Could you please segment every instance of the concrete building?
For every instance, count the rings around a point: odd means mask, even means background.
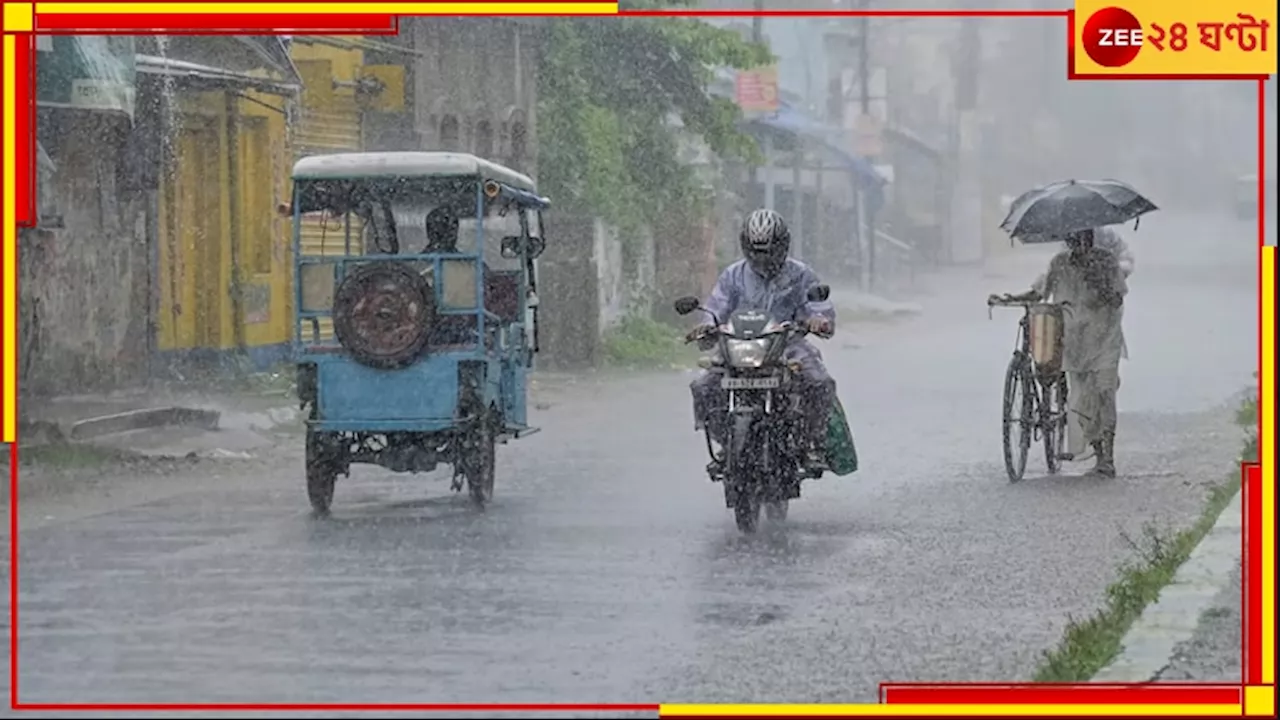
[[[768,161],[762,169],[727,167],[730,177],[742,187],[738,206],[769,206],[782,212],[792,223],[797,256],[822,264],[830,273],[856,278],[866,287],[887,282],[892,268],[913,262],[913,249],[890,234],[886,222],[894,195],[892,158],[886,148],[882,131],[886,116],[885,72],[870,52],[866,68],[867,106],[864,113],[860,43],[863,26],[852,18],[763,17],[759,18],[708,18],[708,22],[730,28],[749,39],[758,34],[775,55],[781,103],[777,113],[748,113],[746,127],[758,136]],[[709,0],[701,4],[709,9],[739,7],[738,3]],[[718,91],[732,94],[731,74]]]
[[[43,39],[37,46],[37,137],[47,160],[38,167],[41,204],[55,203],[59,220],[28,236],[22,255],[23,385],[25,393],[102,389],[143,383],[179,355],[270,342],[269,332],[253,329],[252,286],[287,287],[288,274],[274,256],[279,245],[270,223],[274,213],[256,182],[282,190],[284,120],[278,105],[298,89],[279,39],[265,37],[173,38],[116,36],[60,36]]]
[[[104,389],[145,383],[154,377],[232,364],[261,368],[285,358],[292,334],[292,222],[275,211],[290,198],[290,169],[296,158],[313,154],[365,150],[449,149],[473,152],[534,174],[536,110],[533,29],[527,21],[502,19],[411,19],[397,37],[385,39],[309,36],[265,37],[56,36],[39,39],[38,116],[40,201],[48,216],[42,228],[22,233],[23,388],[30,392]],[[341,230],[305,219],[303,243],[313,247]]]

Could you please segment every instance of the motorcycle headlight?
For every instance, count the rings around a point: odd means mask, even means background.
[[[762,366],[768,351],[770,343],[768,338],[748,340],[728,340],[726,344],[729,366],[739,368],[758,368]]]

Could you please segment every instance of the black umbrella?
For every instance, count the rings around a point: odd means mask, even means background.
[[[1074,231],[1127,222],[1159,208],[1131,186],[1119,180],[1102,180],[1062,181],[1031,190],[1022,194],[1011,203],[1009,214],[1000,226],[1013,237],[1022,238],[1026,241],[1049,241]]]

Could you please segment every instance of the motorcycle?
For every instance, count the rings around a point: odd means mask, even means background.
[[[799,498],[801,481],[822,476],[807,470],[804,460],[808,445],[800,394],[794,383],[801,365],[784,357],[790,339],[809,334],[804,323],[775,321],[765,312],[739,309],[724,321],[701,305],[696,297],[688,296],[676,300],[673,307],[680,316],[700,311],[710,316],[714,323],[707,331],[687,340],[710,352],[699,361],[701,367],[718,373],[726,403],[714,411],[721,416],[709,418],[705,433],[708,452],[713,462],[707,468],[713,482],[723,483],[726,506],[734,511],[737,527],[746,534],[757,530],[762,507],[769,522],[785,521],[790,500]],[[809,290],[807,297],[810,302],[823,302],[829,297],[830,288],[818,284]],[[718,453],[713,446],[711,425],[718,422],[723,431],[723,445]]]

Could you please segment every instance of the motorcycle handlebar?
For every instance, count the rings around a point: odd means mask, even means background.
[[[788,322],[782,324],[779,328],[760,334],[761,338],[779,334],[793,334],[799,336],[803,336],[811,333],[805,324]],[[685,337],[685,343],[698,342],[711,339],[726,334],[722,326],[713,326],[708,328],[703,332],[696,335]]]

